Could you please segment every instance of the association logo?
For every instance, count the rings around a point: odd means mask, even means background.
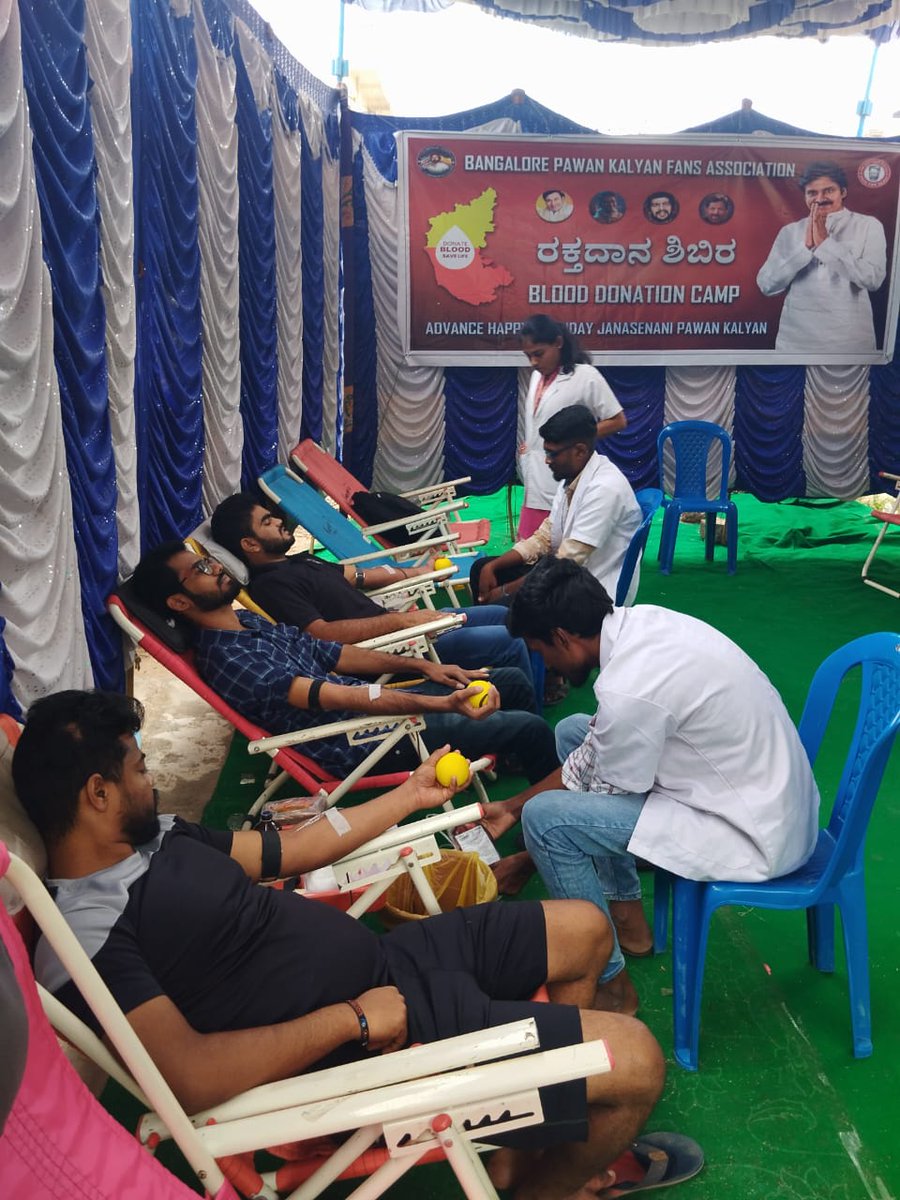
[[[857,175],[860,183],[864,186],[870,188],[878,188],[887,184],[891,178],[892,170],[887,161],[879,157],[871,157],[863,160],[858,166]]]
[[[454,170],[456,163],[456,158],[453,152],[446,147],[439,145],[431,145],[419,152],[416,158],[417,166],[423,174],[433,177],[441,177],[449,174]]]

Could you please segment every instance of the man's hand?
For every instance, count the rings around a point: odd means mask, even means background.
[[[483,602],[487,600],[490,593],[498,589],[499,585],[496,577],[493,563],[488,563],[483,568],[479,577],[479,600]]]
[[[442,756],[450,751],[451,747],[447,744],[435,751],[410,775],[409,779],[399,785],[396,791],[409,801],[408,815],[426,809],[436,809],[444,805],[458,791],[465,787],[469,780],[461,781],[458,787],[445,787],[437,783],[435,773],[436,763]]]
[[[500,710],[500,700],[499,693],[495,687],[491,686],[488,690],[484,702],[480,707],[476,708],[469,703],[470,699],[481,694],[479,689],[468,687],[464,690],[453,692],[446,699],[449,710],[475,720],[482,720]]]
[[[403,614],[409,628],[430,623],[439,619],[446,614],[435,610],[427,609],[413,609]]]
[[[396,987],[384,986],[368,990],[355,998],[366,1018],[369,1029],[369,1050],[388,1053],[401,1049],[406,1045],[407,1035],[407,1019],[405,999]]]
[[[829,236],[826,224],[827,212],[814,200],[810,206],[810,212],[805,241],[806,247],[811,250],[817,248]]]
[[[486,669],[472,670],[463,669],[453,664],[433,663],[428,659],[422,667],[422,672],[430,681],[446,686],[456,688],[468,688],[473,679],[487,679],[487,673]]]

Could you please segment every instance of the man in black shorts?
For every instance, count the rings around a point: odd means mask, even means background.
[[[217,832],[157,813],[157,798],[136,736],[143,716],[139,702],[111,693],[69,691],[34,703],[13,759],[13,776],[21,800],[48,845],[50,890],[149,1052],[185,1107],[196,1112],[254,1086],[319,1067],[532,1015],[538,1023],[542,1048],[604,1037],[616,1064],[612,1073],[542,1090],[549,1125],[526,1131],[529,1147],[549,1146],[536,1164],[508,1148],[494,1157],[492,1169],[499,1186],[515,1185],[519,1197],[571,1197],[589,1180],[612,1183],[607,1167],[628,1149],[661,1092],[664,1070],[660,1050],[650,1032],[635,1019],[591,1010],[594,991],[612,944],[608,922],[593,905],[580,901],[485,905],[410,924],[380,938],[344,913],[288,891],[255,886],[261,878],[297,873],[333,860],[417,809],[441,805],[452,793],[434,782],[434,756],[397,790],[294,833]],[[87,1017],[65,969],[42,940],[36,954],[36,973],[45,986]],[[527,998],[546,981],[553,1004],[536,1004]]]

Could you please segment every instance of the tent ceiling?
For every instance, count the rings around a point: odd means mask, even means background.
[[[900,0],[717,0],[467,0],[487,12],[594,39],[664,44],[712,41],[763,35],[822,37],[834,34],[870,34],[880,41],[892,36],[894,23],[900,21]],[[400,0],[403,7],[426,7],[430,0]]]

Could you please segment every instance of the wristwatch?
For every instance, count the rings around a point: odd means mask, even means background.
[[[358,568],[355,573],[355,586],[358,588],[363,588],[365,584],[365,572]]]

